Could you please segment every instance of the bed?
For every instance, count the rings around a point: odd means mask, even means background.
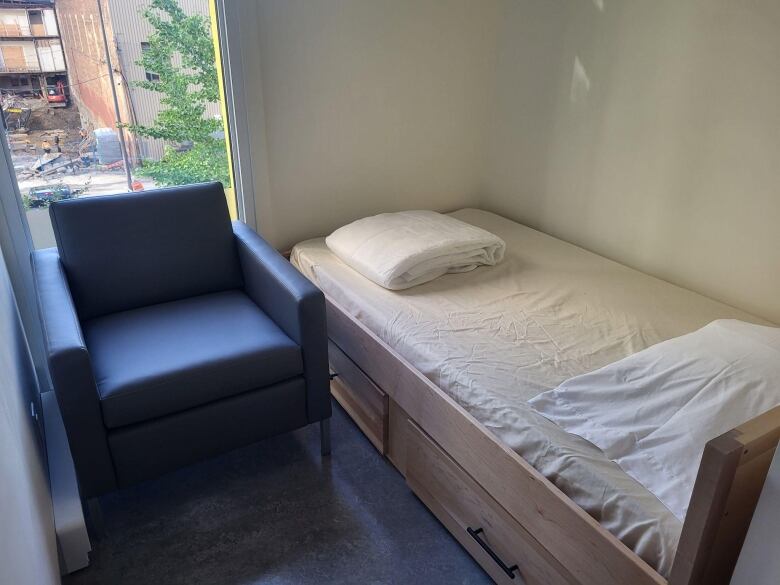
[[[506,242],[506,258],[498,266],[445,276],[406,291],[390,291],[374,284],[341,262],[320,239],[301,243],[292,250],[291,261],[324,291],[328,299],[332,367],[338,374],[332,391],[378,448],[397,466],[413,489],[498,582],[522,574],[526,582],[607,583],[691,583],[711,569],[701,553],[702,532],[712,533],[712,521],[698,528],[696,536],[653,495],[588,442],[566,432],[530,408],[526,401],[570,378],[611,363],[661,341],[693,331],[715,319],[730,318],[762,323],[751,315],[651,277],[491,213],[467,208],[451,215],[496,234]],[[760,427],[774,437],[773,419],[762,419]],[[702,516],[693,502],[688,516]]]

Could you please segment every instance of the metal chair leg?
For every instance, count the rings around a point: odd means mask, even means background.
[[[329,456],[331,452],[330,418],[320,421],[320,430],[321,452],[321,456]]]

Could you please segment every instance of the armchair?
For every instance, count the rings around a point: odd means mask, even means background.
[[[127,194],[55,202],[49,209],[58,247],[33,253],[33,265],[51,378],[64,422],[83,497],[90,498],[234,448],[320,421],[322,454],[328,455],[330,406],[324,295],[248,226],[230,221],[222,185],[213,183]]]

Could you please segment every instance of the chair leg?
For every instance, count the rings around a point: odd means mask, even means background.
[[[320,430],[321,452],[322,457],[329,456],[331,452],[330,418],[320,421]]]

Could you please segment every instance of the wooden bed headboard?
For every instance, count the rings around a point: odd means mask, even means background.
[[[670,585],[728,585],[735,567],[780,437],[780,410],[779,406],[708,442],[705,448],[669,580]]]

